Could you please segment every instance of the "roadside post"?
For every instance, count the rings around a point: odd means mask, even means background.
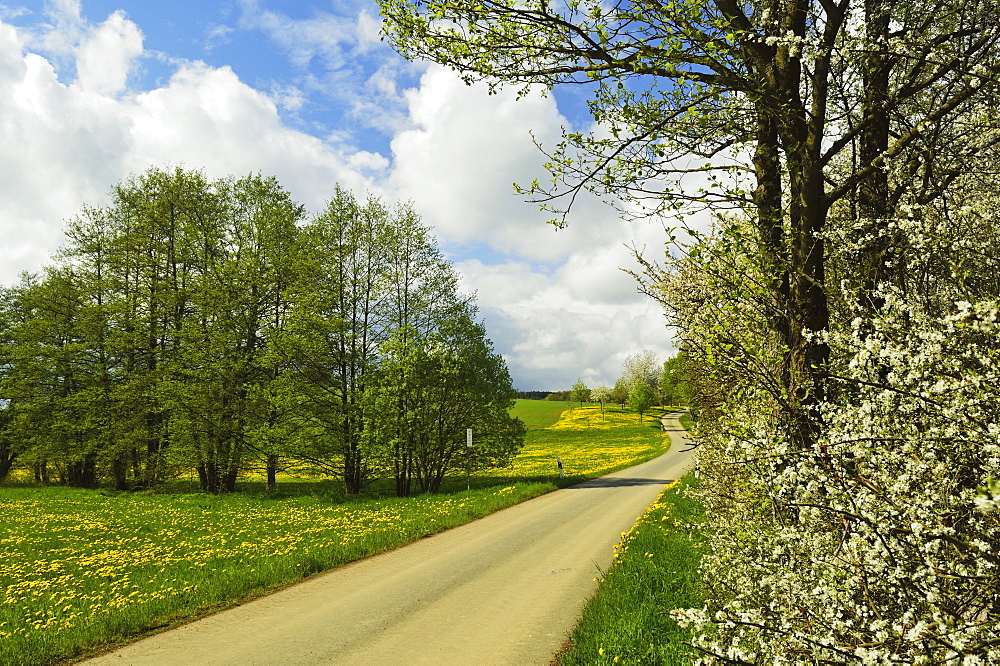
[[[471,486],[471,461],[472,439],[472,429],[468,428],[466,432],[466,443],[467,481],[467,490],[470,490]]]
[[[564,474],[563,463],[561,459],[561,457],[557,456],[557,464],[558,468],[559,476],[560,479],[564,478]]]

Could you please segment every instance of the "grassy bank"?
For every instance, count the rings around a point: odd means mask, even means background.
[[[616,562],[601,582],[598,592],[588,605],[578,626],[571,637],[572,648],[560,657],[562,666],[605,664],[690,664],[695,653],[684,643],[690,639],[690,633],[675,623],[668,610],[701,605],[697,569],[700,556],[701,541],[697,527],[702,514],[698,504],[683,494],[683,489],[694,481],[690,474],[667,488],[624,538],[616,554]]]

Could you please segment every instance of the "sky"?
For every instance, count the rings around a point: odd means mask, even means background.
[[[621,268],[636,268],[631,247],[644,248],[650,259],[662,256],[666,234],[658,224],[621,220],[612,208],[587,196],[578,202],[564,230],[545,223],[550,216],[514,192],[513,185],[545,177],[544,157],[532,140],[553,147],[564,129],[587,130],[590,122],[578,91],[531,94],[519,100],[512,89],[490,96],[484,86],[465,86],[454,73],[435,64],[405,61],[383,42],[376,0],[289,1],[285,0],[56,0],[0,5],[0,282],[10,285],[21,271],[38,272],[63,242],[62,225],[86,206],[103,206],[114,183],[152,167],[180,166],[202,170],[211,178],[257,172],[273,176],[311,212],[320,212],[336,184],[389,201],[410,201],[462,278],[462,290],[475,293],[489,336],[506,361],[518,390],[566,390],[579,378],[592,387],[615,382],[627,356],[649,348],[665,359],[675,353],[661,310]]]

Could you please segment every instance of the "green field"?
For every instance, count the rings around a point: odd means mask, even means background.
[[[334,481],[283,480],[275,496],[253,491],[262,485],[248,480],[241,487],[252,491],[218,496],[191,492],[188,483],[176,482],[156,492],[126,493],[47,487],[0,487],[0,639],[0,665],[44,664],[78,657],[260,595],[326,569],[416,540],[564,485],[640,462],[666,450],[669,443],[652,416],[640,424],[635,414],[609,409],[603,418],[599,406],[566,410],[565,402],[519,401],[514,413],[532,424],[525,447],[512,467],[473,477],[473,489],[465,492],[465,478],[451,480],[446,493],[408,498],[347,498]],[[555,456],[563,457],[567,478],[558,479]]]
[[[536,429],[548,427],[556,423],[563,412],[568,408],[566,402],[555,401],[517,399],[514,408],[510,410],[511,414],[521,419],[529,429]]]

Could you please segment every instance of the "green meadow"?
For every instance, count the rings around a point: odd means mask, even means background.
[[[566,402],[554,401],[517,399],[514,406],[511,410],[511,414],[521,419],[530,430],[545,428],[555,424],[568,406]]]
[[[283,479],[276,494],[265,494],[261,482],[248,479],[241,484],[242,492],[220,495],[192,492],[189,483],[177,482],[155,491],[125,493],[23,485],[0,488],[0,642],[0,664],[21,666],[72,660],[272,591],[308,576],[436,533],[565,485],[637,463],[664,452],[669,445],[655,414],[640,421],[634,413],[591,405],[568,410],[565,403],[519,400],[513,411],[531,427],[525,447],[511,467],[472,477],[473,489],[465,491],[465,478],[452,479],[442,494],[403,498],[387,497],[385,488],[373,488],[367,495],[348,497],[331,481]],[[567,478],[559,479],[555,459],[563,459]]]

